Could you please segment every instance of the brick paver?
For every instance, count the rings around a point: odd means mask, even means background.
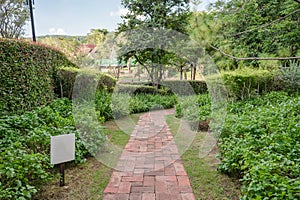
[[[162,110],[160,111],[154,111],[143,114],[140,118],[134,130],[131,134],[130,138],[120,158],[108,184],[104,191],[104,200],[167,200],[171,199],[186,200],[194,200],[195,198],[187,175],[181,160],[171,132],[165,121],[165,115],[173,113],[175,110]]]

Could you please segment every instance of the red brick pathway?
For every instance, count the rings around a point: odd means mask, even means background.
[[[104,200],[189,200],[194,200],[195,198],[187,175],[181,160],[171,132],[166,123],[164,115],[174,113],[174,110],[164,110],[160,111],[154,111],[142,115],[131,136],[119,160],[115,170],[112,175],[109,183],[104,191]]]

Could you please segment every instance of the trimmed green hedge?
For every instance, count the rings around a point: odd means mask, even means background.
[[[22,113],[25,111],[31,110],[36,107],[49,103],[54,98],[54,90],[57,90],[55,83],[56,76],[58,67],[67,66],[76,67],[76,65],[69,61],[63,53],[48,47],[36,44],[14,40],[0,39],[0,113],[3,114]]]
[[[120,93],[138,94],[154,94],[158,93],[156,87],[145,85],[136,85],[122,84],[118,84],[115,90],[115,92]]]
[[[205,81],[191,80],[169,80],[167,81],[163,81],[162,84],[163,85],[169,88],[174,93],[180,95],[187,95],[202,94],[207,92],[207,85]]]
[[[279,90],[281,88],[281,84],[277,77],[276,72],[271,72],[267,70],[254,69],[250,68],[243,68],[245,69],[240,69],[233,71],[228,71],[222,72],[218,75],[216,75],[205,77],[208,84],[210,93],[218,92],[222,89],[226,96],[230,98],[235,100],[239,100],[243,99],[250,98],[259,94],[265,93],[267,92]]]
[[[206,93],[207,91],[207,86],[205,82],[206,81],[188,80],[166,80],[168,81],[163,81],[159,86],[159,90],[157,90],[155,86],[152,86],[152,83],[148,82],[141,82],[127,83],[119,84],[116,91],[120,93],[144,94],[163,94],[161,95],[170,94],[184,95],[189,95]]]

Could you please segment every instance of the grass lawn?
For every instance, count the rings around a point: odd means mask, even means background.
[[[216,158],[218,151],[216,147],[204,158],[199,158],[199,151],[202,145],[204,138],[207,133],[203,132],[198,132],[200,133],[196,133],[194,140],[191,145],[187,150],[182,156],[183,163],[190,180],[195,196],[197,200],[208,200],[227,199],[229,200],[238,199],[239,193],[239,186],[238,181],[230,179],[228,176],[224,175],[217,171],[217,166],[219,162]],[[180,120],[173,115],[167,115],[167,122],[172,132],[173,133],[177,133],[178,127],[179,129]]]

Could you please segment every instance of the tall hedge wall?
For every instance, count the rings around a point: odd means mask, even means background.
[[[38,106],[46,104],[54,98],[54,89],[57,87],[54,80],[56,80],[57,72],[58,67],[65,66],[76,67],[76,65],[69,61],[64,54],[54,49],[41,45],[21,41],[4,39],[0,39],[0,113],[4,114],[21,113],[27,110],[30,110]]]

